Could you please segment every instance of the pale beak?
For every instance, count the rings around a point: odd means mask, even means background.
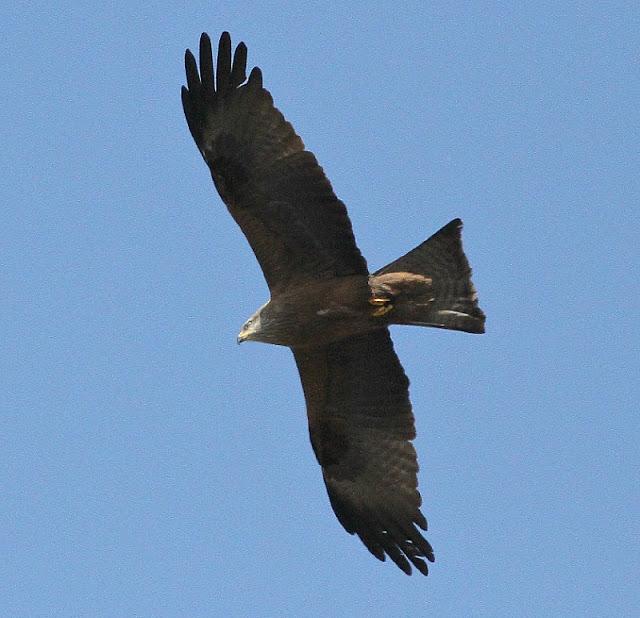
[[[242,332],[238,334],[237,339],[237,344],[240,344],[247,340],[247,334]]]

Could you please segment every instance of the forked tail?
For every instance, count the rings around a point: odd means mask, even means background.
[[[389,323],[429,326],[476,333],[484,333],[485,316],[478,305],[476,292],[471,279],[471,269],[463,250],[461,239],[462,220],[454,219],[428,239],[405,255],[376,272],[371,279],[371,285],[375,296],[389,294],[392,307],[387,316]]]

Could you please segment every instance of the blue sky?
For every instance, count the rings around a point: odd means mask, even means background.
[[[30,3],[28,7],[3,8],[1,142],[3,336],[0,451],[0,614],[9,616],[549,616],[631,616],[639,613],[639,338],[639,10],[636,3],[401,3],[338,3],[147,2],[143,9],[121,1],[110,3]],[[464,240],[487,321],[486,336],[404,327],[392,333],[409,378],[417,425],[421,489],[437,561],[428,578],[407,577],[390,564],[380,564],[334,518],[308,441],[303,399],[291,354],[284,348],[234,342],[242,321],[267,299],[267,289],[249,247],[219,200],[185,124],[179,100],[184,47],[195,48],[201,30],[216,36],[224,29],[249,45],[249,65],[259,64],[276,103],[316,155],[349,210],[359,245],[373,269],[401,255],[457,215],[465,221]]]

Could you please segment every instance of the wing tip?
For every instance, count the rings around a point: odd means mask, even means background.
[[[187,89],[191,92],[204,91],[209,98],[216,94],[223,96],[244,83],[246,78],[247,45],[241,41],[236,47],[233,53],[233,61],[231,61],[232,42],[229,31],[223,31],[220,36],[217,50],[216,75],[216,83],[214,88],[214,69],[212,44],[210,36],[207,32],[202,32],[199,41],[199,67],[195,55],[188,47],[185,51],[185,70],[187,77]],[[252,72],[254,85],[262,88],[262,74],[257,67]]]
[[[187,48],[185,51],[184,58],[185,71],[187,80],[187,86],[189,91],[196,91],[200,84],[200,77],[196,60],[191,50]]]
[[[427,562],[435,563],[435,555],[431,545],[418,531],[411,523],[406,526],[400,526],[396,523],[389,523],[385,525],[378,521],[376,528],[383,525],[383,529],[358,529],[351,533],[357,536],[373,556],[382,562],[386,562],[387,556],[401,570],[407,575],[412,575],[412,566],[423,575],[428,575],[429,570]],[[420,514],[422,522],[424,517]]]
[[[257,89],[262,88],[263,83],[262,70],[258,67],[254,67],[251,71],[249,76],[248,85]]]
[[[422,530],[427,531],[428,529],[428,524],[426,519],[422,512],[418,510],[414,516],[413,519],[414,523],[418,525]]]
[[[211,40],[209,34],[206,32],[202,32],[199,41],[201,46],[203,45],[207,45],[211,46]]]

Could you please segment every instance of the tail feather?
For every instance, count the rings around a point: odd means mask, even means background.
[[[389,317],[391,323],[420,325],[477,333],[484,333],[485,316],[478,305],[476,292],[471,279],[471,269],[462,247],[461,235],[462,223],[461,219],[454,219],[420,245],[405,255],[374,273],[374,280],[386,283],[391,281],[394,273],[402,273],[420,276],[416,278],[404,278],[417,281],[410,286],[410,291],[406,291],[402,294]]]

